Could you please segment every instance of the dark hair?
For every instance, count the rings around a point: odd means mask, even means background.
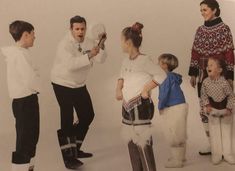
[[[76,23],[85,23],[86,26],[86,21],[84,17],[79,16],[75,16],[71,18],[70,21],[70,28],[73,28],[73,24]]]
[[[177,57],[171,54],[167,53],[163,54],[161,54],[158,58],[158,60],[163,62],[163,63],[167,65],[168,71],[170,71],[170,72],[177,68],[179,63]]]
[[[142,40],[142,30],[144,26],[142,26],[144,25],[138,22],[137,22],[131,27],[127,27],[123,29],[122,33],[126,40],[130,40],[129,39],[133,42],[133,45],[137,48],[139,48],[141,46]]]
[[[225,60],[221,57],[209,57],[208,60],[210,59],[215,61],[222,70],[221,75],[225,76],[227,71],[226,65],[227,67]]]
[[[23,33],[26,32],[30,33],[30,32],[34,30],[34,29],[33,25],[29,23],[24,21],[17,20],[13,22],[9,25],[9,31],[15,41],[19,41],[21,38]]]
[[[218,17],[220,16],[220,10],[219,3],[215,0],[203,0],[200,4],[200,5],[205,4],[210,8],[213,10],[217,9],[216,10],[215,16]]]

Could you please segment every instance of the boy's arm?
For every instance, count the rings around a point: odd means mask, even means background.
[[[25,86],[26,87],[34,91],[39,91],[39,75],[35,73],[35,72],[32,67],[28,62],[24,56],[23,55],[19,55],[16,61],[16,66],[15,66],[17,71],[20,76],[20,78],[22,82]]]

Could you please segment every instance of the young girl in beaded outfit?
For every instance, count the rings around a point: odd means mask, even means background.
[[[151,127],[151,119],[153,118],[154,110],[154,106],[150,96],[150,91],[158,85],[162,83],[166,76],[159,66],[154,64],[149,57],[149,56],[142,54],[139,50],[142,40],[142,31],[143,25],[139,23],[135,23],[132,27],[127,27],[123,29],[121,36],[121,43],[123,51],[128,54],[128,57],[124,59],[122,65],[121,70],[121,74],[118,80],[117,86],[116,95],[117,100],[123,100],[122,111],[123,121],[123,134],[127,141],[132,167],[134,171],[156,171],[156,167],[155,163],[154,154],[152,146]]]

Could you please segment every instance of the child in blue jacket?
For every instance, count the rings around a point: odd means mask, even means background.
[[[178,67],[178,59],[174,55],[170,54],[163,54],[158,58],[160,67],[167,73],[167,77],[164,81],[159,87],[159,97],[158,110],[159,108],[161,118],[163,122],[163,128],[164,134],[171,149],[171,155],[164,167],[170,168],[174,168],[183,167],[185,159],[186,146],[187,132],[186,127],[187,123],[188,105],[186,104],[184,95],[180,85],[182,82],[182,76],[171,71]]]

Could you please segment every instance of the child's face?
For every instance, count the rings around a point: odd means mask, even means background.
[[[222,72],[222,69],[215,60],[211,59],[209,59],[208,62],[207,70],[208,76],[212,78],[216,78],[220,76]]]
[[[32,47],[34,43],[35,37],[35,33],[33,29],[30,33],[26,32],[24,32],[22,37],[24,46],[26,48]]]
[[[159,66],[166,72],[168,72],[168,68],[167,64],[163,62],[164,61],[160,59],[159,62]]]
[[[75,40],[76,40],[80,43],[82,43],[84,40],[86,32],[86,25],[83,21],[82,23],[73,23],[73,27],[69,30],[71,30],[71,33]]]

